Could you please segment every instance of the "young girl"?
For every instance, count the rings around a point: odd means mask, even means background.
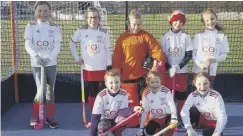
[[[129,30],[125,32],[120,35],[116,42],[114,53],[112,60],[112,64],[113,70],[121,73],[121,78],[123,81],[123,83],[134,83],[138,84],[138,90],[135,91],[138,92],[142,91],[145,86],[145,82],[141,83],[138,82],[145,81],[144,77],[147,73],[147,69],[143,68],[143,64],[147,55],[152,57],[155,60],[152,69],[156,69],[157,65],[162,63],[162,68],[163,68],[166,61],[164,54],[159,44],[155,38],[149,33],[143,30],[142,29],[142,22],[141,15],[134,10],[132,10],[129,15],[128,20]],[[164,69],[160,72],[164,73]]]
[[[193,127],[196,127],[203,128],[203,136],[223,136],[222,132],[226,125],[227,121],[227,117],[225,109],[224,102],[220,94],[216,91],[210,88],[210,84],[208,76],[206,73],[199,73],[195,78],[193,83],[195,84],[196,88],[196,90],[189,95],[182,109],[181,114],[182,119],[184,124],[187,131],[188,136],[193,136],[198,134],[193,130]],[[190,108],[194,106],[195,108]]]
[[[109,35],[107,30],[101,27],[100,23],[101,21],[101,17],[99,11],[94,7],[89,7],[86,12],[85,15],[86,19],[85,21],[85,25],[81,26],[75,33],[72,38],[70,42],[70,46],[71,52],[76,62],[81,65],[84,65],[83,68],[84,77],[80,77],[83,78],[85,82],[86,80],[85,90],[89,95],[88,99],[91,110],[93,107],[93,105],[96,97],[99,91],[105,88],[104,81],[104,75],[106,71],[111,69],[111,52],[110,48],[111,46],[110,39],[110,35]],[[80,42],[81,50],[81,56],[79,56],[77,51],[76,46],[78,42]]]
[[[137,134],[138,136],[147,135],[153,135],[161,129],[169,125],[169,124],[174,126],[175,128],[178,122],[177,119],[177,113],[175,104],[171,93],[169,89],[161,85],[161,76],[159,72],[153,71],[149,71],[147,75],[147,79],[146,80],[148,87],[148,91],[142,99],[143,99],[142,104],[143,104],[144,112],[143,112],[141,117],[140,128]],[[144,125],[146,117],[149,111],[150,115],[150,119],[147,126],[144,129]],[[172,129],[166,132],[166,136],[172,136],[174,131],[173,132],[173,127]],[[170,114],[172,115],[167,115]]]
[[[105,74],[105,84],[107,88],[103,90],[97,95],[92,113],[92,117],[91,122],[92,126],[91,127],[91,131],[90,136],[96,136],[97,134],[97,129],[99,133],[99,134],[103,133],[107,131],[113,126],[117,123],[121,122],[123,120],[127,117],[133,112],[142,111],[142,109],[140,106],[136,106],[132,109],[128,109],[128,96],[126,91],[120,88],[120,75],[117,73],[110,71]],[[122,136],[122,132],[123,132],[126,126],[125,125],[117,129],[112,133],[116,136]]]
[[[49,3],[45,1],[38,1],[35,5],[35,9],[36,21],[28,23],[25,29],[24,40],[25,38],[25,49],[29,54],[31,58],[31,64],[32,70],[36,84],[37,88],[37,92],[33,103],[32,114],[32,118],[30,124],[31,126],[35,126],[38,122],[39,108],[39,103],[44,102],[40,98],[45,96],[41,96],[45,92],[41,92],[40,88],[41,70],[41,66],[45,67],[45,82],[48,84],[45,86],[47,117],[46,122],[51,128],[55,128],[59,127],[58,123],[54,119],[54,89],[56,77],[57,67],[57,57],[60,51],[61,42],[62,40],[60,27],[57,25],[49,21],[51,16],[51,8]]]
[[[179,114],[180,112],[182,107],[187,97],[187,87],[188,67],[188,63],[192,57],[192,45],[190,36],[186,33],[184,32],[183,27],[184,26],[186,22],[186,18],[184,13],[180,10],[175,10],[169,18],[169,22],[171,26],[170,30],[162,36],[161,41],[161,47],[162,47],[165,54],[168,62],[165,64],[167,72],[170,74],[165,76],[165,86],[169,88],[170,89],[175,89],[175,97],[177,105],[177,110]],[[180,121],[180,117],[179,115],[179,119]],[[172,87],[174,86],[175,88]]]
[[[206,72],[207,70],[207,73],[209,68],[210,70],[210,80],[213,81],[216,75],[218,63],[226,59],[226,56],[229,51],[228,42],[226,35],[221,31],[222,29],[218,24],[217,20],[217,16],[215,12],[211,9],[207,9],[202,13],[201,17],[206,29],[202,32],[198,33],[194,36],[193,45],[193,62],[194,62],[192,70],[194,74],[196,74],[203,71]]]

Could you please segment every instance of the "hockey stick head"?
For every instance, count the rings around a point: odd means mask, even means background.
[[[44,122],[44,113],[43,109],[44,107],[43,103],[40,103],[39,112],[40,112],[39,115],[39,123],[37,123],[34,127],[34,129],[39,130],[43,128]]]
[[[91,122],[86,123],[88,122],[84,123],[84,125],[86,128],[90,128],[91,126]]]
[[[34,126],[35,131],[36,130],[39,130],[43,128],[44,122],[42,120],[41,122]]]

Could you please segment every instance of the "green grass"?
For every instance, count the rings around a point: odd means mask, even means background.
[[[228,55],[226,60],[220,63],[219,68],[219,73],[243,73],[243,57],[242,53],[243,47],[243,24],[242,20],[223,20],[220,21],[224,28],[224,31],[227,35],[229,43],[230,51]],[[69,42],[73,34],[79,26],[83,24],[83,21],[68,20],[64,21],[58,20],[60,21],[54,21],[59,25],[60,25],[62,30],[63,42],[61,50],[58,61],[58,73],[74,73],[79,72],[79,66],[75,64],[70,52],[69,47]],[[1,20],[1,61],[2,69],[1,71],[3,76],[7,74],[8,71],[11,71],[12,62],[11,43],[11,36],[10,21],[5,20]],[[169,25],[167,19],[169,14],[156,14],[151,15],[145,14],[147,15],[143,15],[143,19],[144,29],[154,35],[159,42],[160,40],[161,36],[168,31]],[[17,44],[20,49],[19,65],[18,72],[21,73],[27,73],[31,71],[29,56],[25,50],[24,45],[24,41],[23,37],[24,33],[24,28],[28,21],[26,20],[19,20],[18,31],[18,40]],[[125,25],[125,15],[108,15],[107,24],[111,31],[112,45],[114,50],[114,44],[118,36],[124,31]],[[188,21],[184,27],[186,32],[193,38],[194,34],[204,29],[203,25],[200,21],[200,14],[187,14]],[[190,69],[192,65],[190,61]]]

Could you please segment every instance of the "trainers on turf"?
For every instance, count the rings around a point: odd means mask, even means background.
[[[53,119],[49,119],[47,118],[45,122],[48,126],[49,125],[50,128],[58,128],[59,126],[59,124]]]

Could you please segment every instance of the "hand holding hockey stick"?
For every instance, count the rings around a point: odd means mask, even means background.
[[[100,136],[105,136],[119,127],[120,127],[120,125],[126,122],[132,118],[138,115],[139,113],[139,111],[138,111],[134,113],[124,120],[120,122],[114,126],[109,129],[109,130],[104,133],[100,134]]]
[[[39,123],[38,123],[33,127],[37,130],[39,130],[43,128],[44,122],[44,109],[43,98],[45,83],[44,84],[45,80],[45,72],[44,74],[45,70],[45,67],[43,66],[41,66],[41,83],[40,88],[37,89],[42,92],[39,93],[41,93],[40,100],[41,102],[39,104]]]
[[[85,97],[84,86],[83,71],[83,67],[81,64],[81,91],[82,105],[82,109],[83,123],[86,128],[90,128],[91,127],[91,123],[89,122],[87,122],[86,117],[86,110]]]

